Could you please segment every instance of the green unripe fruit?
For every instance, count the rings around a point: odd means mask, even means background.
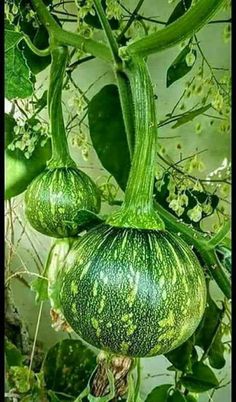
[[[90,220],[92,213],[97,213],[100,209],[100,195],[96,186],[92,180],[84,173],[78,169],[73,167],[62,167],[60,168],[48,168],[33,180],[26,190],[25,199],[25,212],[28,220],[34,229],[46,235],[54,237],[68,237],[77,235],[80,227]]]
[[[196,257],[189,247],[180,239],[165,231],[136,229],[112,227],[108,225],[102,224],[91,230],[74,243],[64,262],[60,286],[60,300],[62,311],[69,325],[86,341],[96,347],[113,353],[135,357],[147,357],[165,353],[179,346],[191,336],[196,329],[202,317],[206,302],[206,288],[204,275],[201,267]]]

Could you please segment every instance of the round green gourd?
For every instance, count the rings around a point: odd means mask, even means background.
[[[92,180],[84,173],[77,168],[69,167],[62,167],[60,168],[48,168],[35,178],[28,187],[25,194],[25,212],[28,220],[34,229],[46,235],[56,237],[68,237],[77,235],[80,226],[86,223],[86,221],[91,220],[91,212],[96,213],[100,210],[100,200],[98,191]]]
[[[82,338],[95,347],[118,354],[139,357],[152,356],[165,353],[181,344],[193,334],[201,319],[204,311],[206,299],[206,289],[204,275],[197,259],[188,246],[180,239],[165,231],[132,229],[128,228],[117,228],[106,225],[100,225],[78,240],[67,256],[61,283],[60,300],[63,314],[69,324]]]
[[[179,346],[193,334],[201,319],[205,308],[206,298],[206,286],[203,271],[193,251],[178,237],[165,231],[164,225],[153,205],[153,195],[156,143],[157,137],[154,98],[150,79],[144,60],[134,58],[128,71],[134,104],[135,128],[135,148],[123,205],[107,219],[106,223],[94,228],[75,242],[59,269],[58,284],[57,288],[62,312],[69,325],[85,340],[94,346],[115,354],[133,357],[146,357],[165,353]]]
[[[52,141],[52,157],[47,164],[47,168],[31,182],[26,191],[25,196],[25,211],[27,219],[34,229],[46,235],[58,238],[76,236],[85,225],[99,219],[95,214],[99,212],[101,203],[99,192],[94,182],[84,173],[78,169],[69,152],[62,112],[61,97],[62,93],[63,81],[68,55],[68,49],[51,41],[51,48],[52,60],[50,74],[50,82],[48,94],[48,108],[50,120],[50,130]]]

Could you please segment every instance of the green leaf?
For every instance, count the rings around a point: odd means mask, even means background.
[[[222,342],[222,338],[223,334],[221,320],[222,322],[223,311],[215,303],[208,293],[207,306],[203,318],[195,334],[195,344],[199,346],[206,352],[208,356],[210,365],[214,368],[219,369],[223,368],[225,364],[224,351],[224,346]]]
[[[37,175],[46,167],[46,162],[51,156],[51,142],[48,140],[44,146],[38,143],[35,148],[30,158],[28,159],[25,157],[24,152],[19,149],[15,149],[14,151],[7,149],[5,152],[5,193],[4,198],[9,199],[18,195],[22,193],[33,179]]]
[[[16,32],[14,26],[10,24],[5,24],[4,35],[4,51],[7,52],[12,49],[22,40],[23,36],[24,35],[20,32]]]
[[[191,121],[196,117],[206,112],[211,106],[211,104],[207,104],[209,105],[204,106],[193,111],[188,112],[186,113],[176,121],[176,122],[171,128],[173,129],[178,127]]]
[[[117,87],[114,85],[107,85],[102,88],[92,99],[89,103],[88,108],[88,115],[90,134],[92,142],[99,159],[104,168],[113,175],[122,190],[125,190],[126,185],[130,168],[130,159],[121,109],[118,91]]]
[[[16,125],[17,124],[15,120],[12,115],[5,113],[4,114],[4,149],[8,148],[7,147],[12,141],[14,137],[14,128]]]
[[[180,18],[181,16],[185,14],[187,10],[191,7],[192,1],[193,0],[181,0],[176,6],[169,18],[166,24],[167,25],[168,25],[173,22]]]
[[[44,377],[47,389],[50,389],[55,392],[62,392],[76,397],[84,390],[90,377],[90,375],[96,365],[96,359],[95,354],[84,345],[81,341],[65,339],[56,344],[48,351],[43,364]]]
[[[167,402],[168,392],[170,388],[171,386],[172,388],[172,384],[164,384],[154,388],[148,395],[145,401],[146,402]]]
[[[35,292],[36,292],[35,300],[37,304],[38,303],[44,301],[48,299],[48,280],[45,278],[37,278],[31,282],[31,290]]]
[[[7,340],[6,340],[4,345],[5,349],[6,360],[7,364],[9,367],[14,366],[22,366],[23,357],[19,349],[11,342]]]
[[[33,85],[30,76],[30,71],[27,65],[23,55],[20,51],[17,46],[18,42],[22,39],[22,34],[6,29],[4,32],[5,56],[5,95],[8,100],[10,100],[18,98],[23,99],[29,97],[33,92]]]
[[[207,391],[218,386],[219,382],[214,373],[208,366],[201,362],[195,362],[192,368],[192,374],[187,374],[183,376],[182,376],[180,380],[182,385],[192,392],[202,393]]]
[[[187,45],[179,54],[168,69],[167,72],[167,88],[175,82],[184,76],[189,72],[190,72],[194,65],[196,60],[197,54],[196,50],[194,49],[190,49],[189,45]],[[190,52],[190,50],[191,50],[191,52],[195,58],[195,59],[192,65],[187,65],[186,58],[186,57]]]
[[[181,371],[186,372],[191,371],[192,365],[192,363],[196,361],[197,358],[196,353],[192,340],[190,339],[184,343],[179,347],[165,354],[165,357],[173,364],[175,368]]]
[[[185,396],[177,389],[175,389],[169,396],[168,394],[167,402],[186,402]]]
[[[28,367],[11,366],[8,372],[8,378],[9,384],[11,387],[16,389],[19,393],[25,393],[29,391],[33,384],[34,378],[34,373],[31,371],[29,371]]]

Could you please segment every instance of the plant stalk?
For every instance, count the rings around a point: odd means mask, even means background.
[[[190,8],[185,14],[175,21],[156,33],[149,35],[130,44],[126,49],[132,54],[137,54],[144,57],[154,53],[156,53],[173,46],[182,41],[194,35],[198,31],[210,20],[223,4],[225,0],[199,0],[196,5]]]
[[[55,20],[51,15],[43,1],[44,0],[31,0],[35,10],[41,22],[45,27],[48,30],[49,34],[53,34],[59,43],[59,44],[67,46],[72,46],[80,49],[95,56],[107,61],[111,62],[112,60],[111,54],[109,48],[104,44],[91,39],[87,39],[80,35],[76,33],[69,32],[63,29],[59,26]]]
[[[131,168],[125,194],[124,202],[120,210],[108,218],[108,223],[117,226],[130,227],[148,229],[164,229],[164,223],[154,209],[153,202],[154,177],[157,134],[157,124],[156,119],[154,97],[151,80],[149,74],[146,64],[142,58],[133,57],[127,64],[127,74],[129,78],[134,108],[135,132],[135,145]]]
[[[51,40],[50,47],[51,45],[51,51],[52,59],[50,71],[50,80],[48,94],[48,110],[50,122],[50,130],[52,141],[52,158],[48,163],[48,167],[76,167],[75,163],[70,156],[69,151],[63,117],[61,97],[62,97],[62,92],[63,80],[68,57],[68,47],[59,46]]]

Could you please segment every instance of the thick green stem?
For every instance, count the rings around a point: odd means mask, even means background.
[[[154,96],[150,76],[146,64],[143,59],[134,57],[127,63],[127,74],[129,78],[132,94],[134,110],[135,128],[135,145],[131,168],[125,194],[124,202],[120,210],[113,215],[108,219],[108,223],[117,226],[121,226],[148,229],[164,229],[164,224],[155,210],[153,206],[153,195],[157,131],[157,126],[155,110]]]
[[[35,10],[41,22],[46,28],[48,32],[54,35],[59,43],[66,46],[73,46],[93,55],[93,56],[98,57],[106,61],[112,61],[112,57],[109,48],[104,44],[91,39],[87,39],[80,35],[76,33],[72,33],[64,30],[59,26],[51,15],[46,6],[42,0],[31,0]]]
[[[143,57],[155,53],[173,46],[182,41],[192,36],[204,26],[213,16],[222,5],[225,0],[200,0],[181,17],[163,29],[144,38],[138,40],[128,46],[128,51],[132,54],[138,54]]]
[[[52,141],[52,157],[48,164],[48,167],[58,167],[62,166],[71,167],[77,166],[70,156],[68,146],[63,118],[62,105],[61,101],[63,81],[68,55],[68,48],[55,44],[52,39],[51,44],[51,51],[52,59],[50,73],[50,81],[48,93],[48,110],[50,122],[50,130]]]
[[[113,33],[106,16],[102,6],[100,0],[94,0],[94,5],[98,15],[99,19],[104,31],[115,63],[119,64],[121,61],[118,54],[118,45],[114,37]]]
[[[231,298],[231,284],[229,279],[224,272],[224,271],[218,258],[216,255],[214,250],[206,250],[199,247],[199,250],[212,277],[215,281],[225,296],[229,299]]]
[[[221,243],[230,230],[231,225],[229,220],[227,220],[222,226],[216,234],[208,241],[207,246],[208,249],[213,249],[220,243]]]

